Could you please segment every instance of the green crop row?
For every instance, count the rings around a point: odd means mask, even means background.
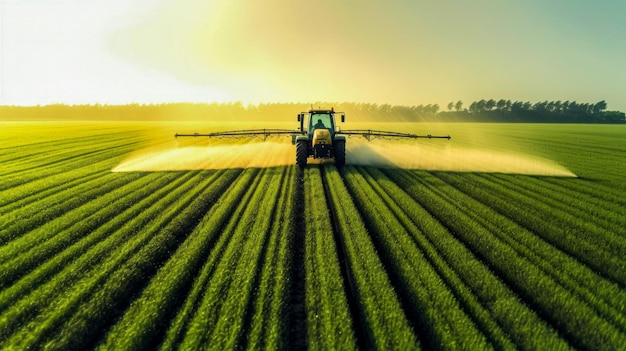
[[[283,174],[272,176],[281,183],[275,204],[274,213],[271,223],[271,230],[268,244],[263,262],[252,306],[250,325],[244,333],[246,341],[245,347],[252,350],[263,349],[275,350],[290,348],[287,339],[289,328],[289,305],[291,296],[292,282],[291,278],[293,259],[292,251],[294,247],[296,224],[296,189],[297,183],[296,170],[297,166],[293,165],[287,168]]]
[[[149,224],[153,217],[158,215],[160,210],[169,206],[175,201],[175,197],[167,197],[168,194],[181,195],[183,193],[176,190],[190,180],[192,174],[187,174],[161,188],[148,187],[153,193],[135,204],[122,211],[114,218],[39,266],[31,272],[0,293],[0,312],[14,304],[22,298],[27,296],[32,292],[37,289],[38,299],[45,303],[47,298],[52,299],[67,286],[71,286],[75,281],[82,277],[81,272],[88,272],[91,267],[96,267],[103,260],[110,256],[129,239],[136,239],[139,229]],[[36,288],[54,278],[46,287],[39,289]],[[29,313],[26,304],[23,312]],[[156,182],[157,187],[160,182]],[[33,307],[38,308],[38,304]]]
[[[33,187],[38,189],[30,194],[19,196],[15,196],[9,193],[13,190],[21,189],[22,187],[13,188],[1,194],[8,196],[11,200],[3,206],[0,204],[0,211],[5,214],[18,210],[28,213],[25,208],[29,207],[33,209],[40,208],[45,208],[49,202],[56,203],[60,202],[56,195],[69,196],[75,195],[69,190],[75,187],[88,183],[96,185],[108,178],[109,172],[103,171],[86,174],[81,178],[71,179],[66,182],[60,182],[48,179],[48,181],[39,187]],[[5,227],[9,221],[4,219],[0,219],[0,226]],[[31,210],[34,212],[38,210]]]
[[[577,296],[557,283],[553,278],[520,254],[511,246],[497,237],[476,218],[472,216],[473,210],[467,206],[467,197],[457,196],[456,192],[433,177],[423,173],[413,173],[411,178],[424,186],[422,187],[412,187],[412,196],[432,213],[437,213],[437,218],[454,232],[463,242],[492,266],[523,296],[540,309],[547,318],[575,344],[587,348],[611,350],[626,341],[624,334],[612,324],[600,316]]]
[[[493,274],[487,266],[461,243],[434,217],[406,192],[416,184],[401,177],[402,173],[398,171],[387,170],[393,181],[379,170],[371,168],[364,169],[371,177],[370,185],[377,187],[386,204],[411,235],[415,243],[428,259],[478,327],[497,349],[511,349],[513,343],[519,348],[532,350],[542,346],[548,346],[553,349],[567,349],[567,347],[545,323],[510,291],[508,287]]]
[[[105,343],[99,348],[108,349],[140,350],[157,343],[167,329],[169,320],[174,312],[180,298],[193,283],[197,273],[220,235],[222,228],[252,182],[256,172],[245,171],[231,186],[229,191],[219,199],[199,224],[167,262],[158,272],[142,292],[141,296],[134,300],[124,314],[120,321],[116,323],[108,334]]]
[[[202,302],[208,291],[208,286],[217,284],[217,277],[220,266],[228,267],[225,261],[236,262],[240,250],[239,245],[241,238],[237,241],[233,240],[234,228],[244,213],[249,207],[253,194],[258,191],[261,178],[259,170],[255,169],[244,170],[244,175],[250,177],[251,181],[237,183],[234,190],[229,190],[235,193],[242,191],[243,195],[231,210],[228,222],[221,232],[215,244],[203,264],[183,302],[169,326],[159,349],[168,350],[179,348],[181,343],[188,333],[191,323],[200,316],[206,316],[206,311],[201,309]],[[218,276],[221,280],[232,278],[227,272]]]
[[[115,195],[125,194],[118,189],[126,186],[125,193],[134,185],[141,185],[141,175],[136,174],[128,177],[121,177],[111,178],[107,181],[95,184],[91,183],[79,185],[63,194],[59,194],[59,202],[56,197],[39,203],[34,206],[27,206],[2,216],[7,220],[2,227],[4,235],[0,236],[0,240],[3,241],[8,251],[15,251],[14,247],[23,246],[31,247],[75,223],[72,219],[92,213],[98,209],[99,201],[92,201],[102,195],[109,196],[113,200]]]
[[[365,333],[369,347],[380,349],[392,349],[401,350],[418,349],[419,345],[414,333],[386,272],[359,214],[339,173],[332,165],[324,169],[323,177],[328,184],[330,195],[338,225],[339,234],[346,253],[349,269],[349,273],[353,278],[355,293],[360,313],[356,318],[360,318],[365,329]]]
[[[136,148],[140,141],[130,141],[122,139],[115,143],[105,143],[104,145],[98,144],[98,148],[85,150],[81,149],[74,151],[68,151],[70,154],[61,159],[57,159],[53,158],[44,164],[34,163],[27,165],[16,165],[9,163],[7,164],[12,172],[0,177],[0,190],[4,190],[55,175],[67,172],[73,172],[80,168],[89,169],[95,164],[101,161],[109,161],[113,158],[131,152]]]
[[[592,232],[581,230],[578,226],[579,219],[553,209],[535,199],[529,199],[523,195],[509,189],[507,185],[500,185],[476,175],[468,176],[478,188],[490,189],[484,192],[481,198],[496,207],[498,212],[516,221],[554,246],[570,254],[599,272],[621,284],[626,284],[626,263],[621,256],[617,255],[606,247],[606,241],[599,238],[604,237],[614,237],[614,240],[621,240],[614,233],[601,231]]]
[[[164,186],[174,179],[172,174],[163,176],[148,176],[125,184],[114,190],[108,189],[95,189],[103,192],[99,196],[94,195],[98,200],[89,202],[84,205],[61,216],[55,217],[38,228],[5,245],[0,248],[0,286],[6,286],[12,283],[14,279],[27,273],[33,268],[43,263],[65,249],[73,243],[77,242],[117,216],[120,211],[119,203],[136,203],[150,194],[154,190]]]
[[[66,184],[74,182],[80,183],[83,179],[87,180],[95,175],[100,175],[109,173],[106,166],[110,164],[110,160],[101,160],[100,162],[94,163],[86,163],[82,165],[77,164],[75,168],[36,179],[22,182],[22,183],[0,191],[3,196],[0,200],[0,205],[3,213],[7,213],[13,209],[19,208],[18,203],[26,204],[43,200],[55,193],[47,194],[48,191],[55,188],[64,189]]]
[[[304,175],[304,204],[303,208],[306,232],[302,233],[305,241],[305,266],[307,331],[307,348],[313,350],[326,350],[334,348],[344,350],[357,348],[356,341],[344,286],[336,244],[334,240],[331,219],[328,212],[321,175],[319,170],[315,168],[307,168]]]
[[[270,230],[276,209],[275,205],[281,184],[278,178],[271,176],[280,169],[264,169],[256,186],[251,190],[252,194],[242,214],[225,228],[225,232],[232,232],[227,248],[217,265],[213,276],[207,286],[196,312],[191,320],[179,347],[183,349],[231,349],[244,346],[242,336],[247,327],[246,316],[249,305],[253,304],[253,293],[260,275],[262,259],[266,253]],[[284,167],[280,172],[286,172]]]
[[[526,177],[522,180],[518,177],[512,177],[509,175],[496,175],[497,183],[506,182],[511,182],[527,193],[537,194],[540,196],[539,201],[545,201],[550,204],[554,204],[563,211],[568,212],[571,208],[580,221],[585,220],[603,227],[615,233],[619,233],[626,234],[626,217],[620,215],[624,206],[609,200],[602,194],[605,190],[599,192],[587,193],[580,190],[587,190],[592,184],[584,179],[563,179],[548,177],[539,178],[537,177]]]
[[[593,307],[606,318],[614,323],[624,331],[626,331],[626,292],[616,284],[602,277],[579,261],[556,248],[525,229],[510,223],[510,219],[503,216],[489,216],[490,222],[498,221],[503,223],[498,226],[499,230],[493,230],[502,240],[506,241],[520,253],[551,276],[562,285],[578,295],[588,304]],[[498,198],[495,191],[485,192],[484,187],[473,187],[467,176],[462,180],[457,176],[442,174],[437,174],[438,177],[460,189],[476,199],[480,199],[490,206],[499,205],[503,201],[508,201],[508,198]],[[472,207],[479,217],[480,215],[480,205],[474,203]],[[483,214],[483,219],[487,216]],[[474,199],[465,201],[470,202]]]
[[[546,189],[544,183],[539,181],[525,180],[523,182],[513,181],[507,177],[492,175],[484,175],[492,184],[516,193],[516,200],[534,204],[538,211],[550,209],[550,213],[554,220],[560,223],[565,223],[579,236],[579,240],[589,241],[592,245],[606,251],[612,252],[617,257],[626,257],[626,239],[616,233],[626,233],[624,225],[626,218],[613,211],[603,211],[599,208],[592,206],[585,198],[574,198],[570,196],[558,196],[557,192],[552,189]],[[590,239],[590,233],[594,234]]]
[[[579,197],[588,202],[592,208],[601,208],[605,210],[613,211],[617,215],[621,215],[626,205],[626,199],[620,192],[616,190],[613,183],[606,182],[582,181],[578,178],[572,179],[548,178],[542,178],[542,183],[551,185],[555,188],[561,189],[560,191],[566,194]]]
[[[396,290],[407,299],[412,313],[419,321],[419,325],[425,332],[432,348],[439,349],[459,348],[464,349],[490,349],[485,338],[470,318],[464,313],[458,301],[416,245],[409,233],[415,226],[403,216],[390,197],[383,191],[363,169],[347,168],[343,174],[349,191],[362,214],[373,240],[379,249],[379,254],[394,277]],[[392,211],[388,206],[393,206],[396,211]]]
[[[168,255],[170,250],[179,243],[178,237],[189,225],[189,221],[201,214],[210,203],[208,199],[219,194],[228,183],[230,177],[225,177],[218,174],[203,179],[202,174],[197,173],[186,181],[188,191],[179,197],[174,193],[167,195],[174,201],[171,208],[153,206],[161,214],[145,225],[128,228],[135,235],[123,244],[118,250],[96,265],[85,267],[74,265],[68,274],[82,276],[73,283],[72,290],[63,289],[64,277],[57,276],[23,299],[0,317],[0,330],[2,334],[11,333],[10,325],[17,322],[28,326],[9,336],[3,345],[7,347],[24,348],[42,344],[61,349],[79,348],[105,323],[115,316],[111,307],[117,305],[123,308],[124,304],[131,297],[127,295],[131,287],[142,283],[143,279],[158,267],[158,262]],[[57,291],[53,290],[51,285],[57,285]],[[184,192],[185,187],[181,187],[179,191]],[[63,295],[58,295],[64,290]]]

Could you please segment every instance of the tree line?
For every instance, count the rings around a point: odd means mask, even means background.
[[[435,122],[508,122],[559,123],[626,123],[626,117],[623,111],[606,111],[607,103],[603,100],[596,103],[579,103],[575,101],[545,101],[536,103],[506,100],[484,99],[470,103],[467,108],[462,101],[450,102],[447,106],[447,111],[441,111],[438,104],[415,105],[411,106],[369,103],[339,102],[290,103],[265,103],[245,105],[241,102],[134,104],[117,105],[99,104],[70,105],[60,104],[37,106],[0,106],[0,120],[107,120],[132,121],[295,121],[297,113],[314,108],[328,109],[332,107],[337,111],[345,112],[350,122],[418,122],[422,121]]]
[[[501,99],[497,101],[493,99],[487,100],[483,99],[471,103],[468,108],[463,108],[463,101],[451,102],[447,105],[448,111],[439,113],[439,117],[443,120],[493,122],[522,122],[545,123],[626,123],[626,115],[619,111],[606,111],[607,105],[605,99],[595,103],[579,103],[575,101],[547,101],[532,103],[528,101],[514,101]]]

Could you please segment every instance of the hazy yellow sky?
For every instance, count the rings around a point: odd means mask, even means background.
[[[289,102],[346,101],[411,105],[437,103],[443,108],[450,101],[462,100],[467,103],[484,98],[538,101],[549,100],[572,100],[592,103],[606,98],[610,109],[626,110],[626,32],[622,23],[626,15],[626,2],[601,0],[593,2],[580,0],[520,1],[486,0],[415,1],[247,0],[0,0],[0,104],[95,103],[198,101]]]

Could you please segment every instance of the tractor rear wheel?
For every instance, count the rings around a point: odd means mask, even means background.
[[[335,163],[337,167],[341,167],[345,165],[346,154],[345,151],[345,140],[336,140],[334,143],[334,153]]]
[[[296,147],[296,160],[297,166],[298,164],[302,170],[306,167],[308,155],[308,143],[306,140],[302,140],[297,142]]]

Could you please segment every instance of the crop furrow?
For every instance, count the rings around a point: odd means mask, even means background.
[[[160,212],[160,208],[164,208],[170,205],[175,200],[174,196],[168,199],[167,195],[171,193],[178,195],[177,190],[191,178],[191,173],[171,182],[156,190],[149,196],[121,212],[114,218],[67,248],[10,286],[0,292],[0,312],[13,304],[21,298],[27,296],[40,285],[54,277],[55,282],[50,285],[49,294],[41,294],[43,300],[52,296],[81,277],[80,272],[86,273],[90,267],[96,266],[108,256],[112,255],[118,247],[122,246],[131,239],[138,239],[142,237],[138,235],[139,228],[146,226]],[[59,277],[55,277],[58,273]]]
[[[488,181],[509,191],[517,193],[520,200],[526,203],[541,204],[542,209],[551,208],[551,214],[561,219],[572,227],[577,228],[579,232],[585,233],[585,237],[594,232],[596,239],[603,242],[596,242],[594,245],[602,246],[613,251],[619,256],[626,256],[626,241],[622,238],[614,235],[611,233],[626,233],[626,228],[613,221],[604,221],[602,216],[597,209],[592,206],[589,202],[579,200],[568,197],[559,197],[555,191],[546,188],[545,184],[536,184],[532,182],[532,178],[523,180],[518,178],[506,177],[494,175],[483,174],[482,176]],[[620,217],[613,213],[608,217]]]
[[[262,171],[256,169],[247,169],[243,171],[244,175],[250,177],[250,181],[238,183],[233,192],[243,192],[243,197],[235,205],[234,211],[230,212],[226,226],[220,233],[216,243],[210,252],[208,257],[204,263],[200,272],[196,277],[192,287],[186,297],[183,305],[179,308],[164,337],[164,341],[159,346],[159,350],[179,349],[181,344],[197,314],[206,316],[205,311],[201,309],[202,302],[208,290],[209,284],[215,287],[214,279],[223,260],[235,260],[240,251],[239,244],[241,238],[233,237],[235,228],[241,219],[244,212],[249,209],[250,200],[259,186]],[[221,275],[222,280],[229,275]]]
[[[70,157],[66,160],[52,160],[49,167],[43,168],[38,164],[29,170],[21,171],[15,169],[8,175],[0,178],[0,191],[9,189],[13,187],[26,185],[27,183],[55,175],[78,170],[82,168],[91,168],[93,164],[103,161],[113,162],[112,158],[119,158],[124,154],[133,151],[140,142],[128,142],[122,145],[108,148],[89,151]]]
[[[353,325],[358,326],[359,337],[365,339],[364,327],[361,322],[353,283],[350,279],[345,254],[338,241],[339,235],[330,200],[325,198],[325,188],[319,168],[309,167],[304,172],[303,184],[304,190],[304,205],[302,209],[305,223],[304,246],[305,273],[307,338],[306,347],[311,350],[346,349],[357,349],[357,337],[353,329]],[[360,340],[363,347],[365,340]],[[331,204],[330,211],[327,201]]]
[[[197,173],[186,183],[195,186],[180,198],[175,198],[175,204],[169,215],[158,216],[147,226],[142,228],[142,234],[129,240],[122,248],[99,265],[91,275],[87,269],[81,280],[72,285],[72,290],[52,300],[33,318],[19,331],[6,340],[5,345],[19,348],[46,343],[49,347],[65,349],[70,348],[77,349],[93,341],[90,337],[114,317],[132,297],[134,289],[139,288],[146,282],[145,278],[151,276],[160,263],[180,241],[178,236],[182,234],[191,226],[195,224],[195,219],[202,214],[202,209],[211,205],[205,196],[213,196],[210,191],[204,196],[198,196],[206,188],[220,190],[210,186],[214,179],[223,179],[215,175],[202,179],[202,173]],[[36,298],[38,294],[32,294],[23,300],[31,310],[36,300],[38,304],[46,302]],[[55,278],[39,292],[50,295],[48,285],[57,283]],[[14,308],[8,312],[14,311],[20,314],[24,313],[18,308]],[[223,187],[228,184],[218,184]]]
[[[97,135],[88,140],[84,140],[80,142],[73,142],[73,139],[60,141],[54,145],[40,146],[33,147],[34,151],[28,151],[28,148],[22,147],[15,150],[5,151],[9,157],[4,158],[0,153],[0,162],[11,164],[14,169],[21,170],[37,169],[39,165],[42,167],[64,162],[71,159],[76,156],[89,152],[104,150],[120,145],[135,144],[138,142],[147,142],[151,139],[144,137],[130,137],[127,135],[121,135],[117,138],[113,139],[105,139],[107,135]],[[10,173],[8,172],[1,172],[0,177]]]
[[[99,162],[91,163],[87,163],[83,165],[79,165],[74,169],[40,178],[27,183],[16,186],[6,190],[0,191],[0,208],[4,213],[8,213],[15,208],[16,204],[28,198],[37,199],[38,196],[42,196],[42,192],[46,192],[51,188],[65,184],[80,181],[85,177],[90,177],[95,175],[110,174],[111,162],[110,158]]]
[[[576,207],[577,211],[587,220],[600,220],[604,225],[613,227],[613,232],[620,233],[623,237],[626,233],[626,219],[624,207],[626,203],[621,205],[611,201],[607,201],[606,197],[602,198],[597,196],[592,196],[588,193],[583,191],[583,189],[588,189],[591,185],[589,181],[579,179],[567,180],[557,178],[557,182],[553,177],[544,177],[540,178],[532,177],[526,177],[518,179],[518,183],[523,179],[523,184],[529,184],[528,188],[541,194],[545,197],[553,199],[556,202],[562,204],[569,204]],[[577,183],[572,187],[565,185],[572,181]],[[507,177],[499,177],[506,181],[510,179]]]
[[[244,332],[241,339],[245,339],[245,349],[284,349],[293,344],[287,341],[289,327],[288,320],[289,316],[288,305],[290,301],[291,286],[295,278],[289,279],[294,260],[291,252],[294,248],[294,235],[296,212],[295,206],[297,181],[296,176],[296,164],[285,168],[281,175],[275,175],[274,178],[279,178],[281,183],[271,223],[269,242],[261,266],[262,271],[259,277],[252,307],[248,309],[243,325]]]
[[[439,213],[431,213],[413,198],[418,195],[423,202],[425,198],[416,194],[417,183],[409,178],[404,171],[394,170],[387,170],[383,172],[368,167],[367,171],[393,200],[395,211],[403,223],[410,221],[418,230],[412,230],[414,240],[454,292],[466,311],[471,314],[477,323],[498,349],[510,349],[512,340],[519,349],[534,350],[540,347],[548,347],[552,349],[568,349],[567,345],[558,337],[557,333],[544,322],[531,310],[478,258],[466,247],[454,237],[438,219]],[[412,228],[409,222],[405,228]]]
[[[105,182],[109,179],[110,172],[104,171],[98,171],[100,172],[85,173],[82,177],[73,179],[66,182],[49,181],[45,184],[32,192],[33,193],[23,196],[13,196],[9,195],[12,200],[4,205],[0,205],[0,212],[2,215],[11,213],[13,211],[29,206],[33,208],[46,206],[50,203],[60,202],[59,195],[74,196],[75,194],[69,191],[74,188],[83,184],[91,183],[96,185],[100,183]],[[4,226],[4,220],[0,220],[0,226]],[[2,193],[3,196],[7,195],[8,191]]]
[[[259,185],[254,189],[254,193],[243,216],[235,225],[226,228],[234,231],[229,247],[215,271],[215,275],[207,287],[203,300],[194,319],[192,320],[180,347],[186,349],[210,348],[219,350],[224,349],[233,349],[238,343],[246,310],[249,306],[252,290],[258,274],[258,265],[267,242],[267,231],[275,208],[272,199],[276,198],[280,184],[271,175],[275,170],[264,169]]]
[[[40,203],[36,203],[35,208],[29,206],[5,215],[8,225],[2,229],[4,234],[0,236],[0,242],[5,245],[0,248],[0,262],[4,262],[5,252],[18,253],[49,239],[58,233],[80,223],[76,223],[75,219],[88,218],[99,220],[95,214],[101,210],[100,203],[103,199],[111,201],[126,193],[130,187],[137,185],[141,186],[144,174],[137,173],[126,176],[113,177],[107,182],[95,184],[78,185],[75,189],[81,193],[71,196],[71,190],[67,197],[61,195],[64,201],[48,204],[42,207]]]
[[[479,331],[474,323],[464,312],[453,294],[415,244],[408,231],[415,227],[407,221],[409,228],[404,227],[394,213],[388,206],[394,202],[377,186],[362,168],[347,168],[343,174],[347,187],[359,210],[382,260],[391,276],[391,280],[402,299],[405,310],[409,310],[414,322],[424,333],[428,344],[434,349],[445,349],[453,345],[460,345],[468,349],[489,349],[493,347],[487,343],[484,335]]]
[[[61,220],[71,224],[68,228],[63,228],[54,224],[50,226],[45,225],[39,230],[34,231],[25,236],[2,247],[0,251],[0,286],[6,286],[22,276],[27,274],[34,268],[85,237],[92,234],[97,229],[116,217],[121,212],[120,204],[133,204],[148,196],[154,191],[168,184],[174,177],[170,175],[161,177],[149,176],[123,185],[115,190],[102,195],[70,214],[70,220],[61,217]]]
[[[471,193],[467,195],[456,194],[456,190],[446,192],[442,197],[447,196],[450,202],[463,203],[465,208],[464,213],[495,235],[500,240],[513,248],[519,255],[524,257],[553,278],[559,284],[584,300],[602,316],[616,325],[624,332],[626,328],[626,319],[624,313],[624,301],[626,301],[626,293],[616,285],[599,276],[587,267],[539,238],[535,235],[498,213],[494,213],[492,209],[473,198]],[[462,192],[463,182],[455,181],[455,177],[439,173],[436,176]]]
[[[307,270],[307,231],[305,219],[310,217],[305,211],[306,208],[312,208],[306,205],[305,194],[305,172],[297,169],[294,175],[295,183],[290,201],[293,219],[293,223],[291,227],[292,232],[289,237],[289,245],[286,249],[290,251],[290,258],[289,269],[286,275],[290,277],[289,282],[290,289],[289,310],[289,314],[287,318],[289,338],[287,347],[291,349],[305,349],[309,339],[310,334],[308,330],[307,315],[308,310],[307,299],[310,295],[306,293],[307,284],[310,280]]]
[[[322,178],[327,186],[325,194],[332,204],[331,210],[337,221],[337,230],[341,244],[345,253],[350,279],[353,283],[359,312],[356,319],[360,318],[366,337],[365,343],[368,348],[387,349],[418,349],[419,345],[408,320],[381,261],[370,238],[359,214],[339,173],[334,166],[323,167]]]
[[[475,189],[482,188],[486,191],[481,192],[481,199],[496,211],[514,221],[539,236],[544,240],[567,253],[622,286],[626,286],[626,262],[620,257],[594,244],[594,236],[588,236],[573,229],[567,221],[561,219],[548,208],[537,202],[520,201],[518,194],[509,190],[505,187],[496,185],[478,176],[466,175],[474,184]]]
[[[236,208],[240,203],[257,172],[244,171],[233,183],[204,217],[201,222],[155,276],[137,299],[133,301],[120,320],[113,327],[99,347],[101,349],[119,349],[130,350],[153,349],[161,342],[177,310],[185,300],[181,297],[186,296],[192,287],[207,256],[217,248],[216,243],[220,238],[223,228]]]
[[[611,350],[620,344],[626,343],[626,336],[604,319],[598,316],[596,312],[569,291],[563,288],[539,268],[517,253],[508,245],[502,242],[474,220],[466,216],[462,210],[464,203],[452,204],[441,198],[443,190],[450,191],[442,185],[438,185],[434,177],[426,175],[424,180],[413,172],[413,179],[423,184],[424,188],[414,187],[418,192],[414,197],[432,213],[437,213],[440,221],[453,230],[459,238],[483,259],[532,304],[559,330],[563,333],[579,348]]]

